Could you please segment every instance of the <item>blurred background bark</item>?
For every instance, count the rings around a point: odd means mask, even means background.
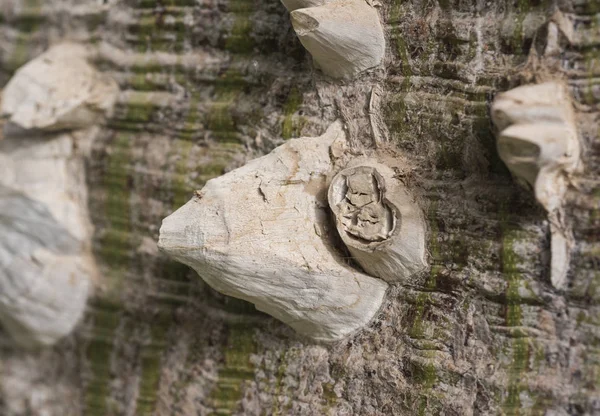
[[[378,7],[385,23],[388,46],[384,68],[373,70],[352,81],[336,82],[318,73],[290,27],[288,12],[278,0],[2,0],[0,7],[0,86],[4,85],[17,68],[63,38],[83,42],[94,50],[96,67],[114,77],[122,89],[115,114],[97,136],[86,164],[90,211],[95,228],[94,249],[103,274],[78,331],[52,349],[22,352],[0,334],[0,415],[326,415],[583,415],[600,414],[600,147],[598,137],[600,89],[600,2],[593,0],[386,0]],[[414,168],[402,173],[404,182],[418,195],[429,225],[430,270],[409,285],[392,288],[382,313],[369,327],[347,341],[331,346],[314,344],[247,303],[215,293],[187,267],[170,261],[155,248],[161,220],[189,199],[206,181],[267,152],[290,138],[318,135],[337,118],[345,120],[354,145],[368,147],[381,138],[389,140]],[[568,82],[575,101],[582,142],[584,170],[569,188],[566,208],[576,240],[566,289],[560,293],[550,286],[548,224],[532,193],[517,186],[497,155],[488,107],[495,93],[525,83],[564,78]],[[575,29],[572,36],[547,37],[547,23],[552,20]]]

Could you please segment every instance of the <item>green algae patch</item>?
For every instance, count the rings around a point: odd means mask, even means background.
[[[228,133],[235,132],[236,130],[236,124],[233,118],[231,107],[234,105],[235,95],[230,95],[218,97],[224,101],[214,103],[211,108],[208,115],[208,126],[213,132],[217,133],[220,138],[226,139],[231,138]],[[231,136],[235,138],[235,135]]]
[[[220,142],[240,143],[237,123],[234,117],[234,113],[237,101],[243,92],[245,84],[241,80],[243,79],[239,71],[230,68],[215,84],[214,101],[208,112],[206,119],[206,123],[208,127],[212,132],[214,137]]]
[[[525,39],[524,26],[523,24],[525,19],[530,11],[531,8],[529,0],[518,0],[517,3],[515,19],[516,23],[511,41],[511,46],[514,51],[520,55],[524,55],[526,51],[524,49],[524,43]]]
[[[281,353],[279,365],[277,371],[276,378],[275,387],[273,395],[273,405],[271,411],[271,415],[275,416],[287,414],[285,410],[280,408],[280,405],[278,399],[282,394],[283,379],[286,373],[287,367],[287,351],[284,349],[282,353]]]
[[[136,91],[148,92],[161,91],[169,92],[170,84],[169,76],[157,72],[153,73],[149,72],[134,72],[128,80],[129,87]]]
[[[157,394],[159,387],[161,368],[161,360],[166,344],[167,334],[172,321],[170,311],[167,309],[152,320],[150,331],[150,339],[147,345],[142,346],[140,362],[141,369],[139,391],[136,408],[137,410],[136,414],[142,416],[153,416],[158,398]]]
[[[408,330],[408,334],[411,338],[416,339],[424,339],[425,337],[426,329],[428,328],[428,324],[425,323],[426,310],[429,304],[430,296],[427,292],[421,292],[417,297],[417,303],[413,308],[411,312],[411,322],[410,326]]]
[[[409,76],[405,76],[402,81],[401,87],[401,91],[394,94],[384,111],[386,122],[396,141],[400,144],[409,143],[413,141],[414,139],[411,134],[409,127],[408,107],[406,103],[406,97],[408,96],[411,84]]]
[[[518,230],[510,230],[504,227],[502,241],[502,251],[501,255],[502,263],[502,271],[507,281],[506,300],[506,312],[505,316],[506,326],[518,326],[522,325],[522,318],[521,297],[519,293],[519,289],[522,283],[520,273],[517,269],[517,264],[520,259],[514,249],[514,244],[521,236]]]
[[[109,122],[109,126],[115,129],[123,131],[148,131],[151,124],[156,121],[156,114],[161,111],[168,110],[168,105],[164,101],[169,99],[168,95],[159,93],[137,91],[133,91],[128,94],[126,102],[117,104],[113,118]]]
[[[415,305],[411,308],[408,334],[411,338],[418,339],[424,339],[430,324],[426,320],[427,312],[431,306],[431,292],[435,290],[437,286],[437,277],[442,268],[439,262],[441,252],[438,240],[439,234],[437,223],[437,204],[432,203],[427,218],[430,229],[428,246],[431,257],[431,267],[430,272],[424,284],[423,290],[417,295]]]
[[[386,108],[385,115],[389,129],[393,132],[398,141],[403,141],[408,134],[407,122],[408,122],[407,106],[405,100],[411,85],[410,78],[414,75],[410,65],[410,58],[408,52],[408,47],[402,34],[399,29],[394,29],[395,50],[399,58],[400,69],[403,79],[400,87],[401,91],[392,100],[389,106]],[[404,2],[397,0],[392,3],[391,16],[392,20],[397,21],[401,19],[403,14],[401,4]]]
[[[86,357],[90,367],[91,379],[86,387],[85,400],[86,414],[94,416],[103,416],[112,412],[109,401],[111,374],[110,364],[113,351],[113,339],[121,318],[122,308],[120,301],[120,294],[124,284],[124,277],[129,270],[131,263],[131,252],[133,247],[130,202],[130,177],[128,166],[131,160],[131,137],[127,134],[117,134],[109,146],[111,151],[107,153],[106,167],[103,176],[103,186],[105,194],[103,210],[107,226],[100,238],[96,253],[101,261],[101,267],[105,270],[104,281],[106,292],[102,294],[102,298],[92,302],[92,311],[91,316],[93,323],[90,340],[86,350]]]
[[[178,160],[175,166],[175,173],[173,179],[173,207],[180,207],[190,200],[193,189],[188,182],[189,170],[189,162],[193,147],[193,143],[188,141],[177,141]]]
[[[338,398],[335,392],[334,391],[334,384],[330,383],[325,383],[322,385],[323,391],[323,397],[325,401],[325,409],[333,407],[336,403]]]
[[[245,53],[250,52],[253,48],[254,42],[250,35],[252,29],[252,25],[248,15],[237,15],[228,38],[226,42],[225,49],[236,53]]]
[[[401,71],[404,76],[407,77],[413,76],[413,72],[411,68],[408,54],[407,49],[407,45],[404,39],[400,35],[396,39],[396,49],[399,56],[400,57]]]
[[[170,7],[152,11],[141,9],[137,20],[131,23],[127,26],[127,30],[130,35],[132,43],[136,44],[136,48],[138,52],[143,53],[149,50],[160,50],[172,52],[181,52],[184,48],[184,39],[186,35],[187,29],[182,12],[175,8]]]
[[[428,390],[432,389],[434,385],[437,380],[437,372],[435,367],[432,362],[426,362],[422,363],[414,361],[412,361],[410,370],[412,375],[413,380],[423,388]]]
[[[433,388],[438,380],[437,371],[433,362],[433,358],[421,358],[417,360],[411,360],[406,363],[406,370],[407,374],[416,386],[411,392],[407,393],[408,405],[409,414],[424,415],[438,414],[441,408],[440,403]]]
[[[156,111],[157,106],[150,101],[146,102],[131,102],[128,108],[126,119],[129,122],[145,124],[151,121],[153,113]]]
[[[450,8],[450,0],[438,0],[438,3],[441,9],[444,10],[449,10]]]
[[[389,22],[398,22],[401,18],[403,14],[402,8],[402,4],[405,3],[405,0],[392,0],[391,5]]]
[[[255,46],[255,42],[251,36],[252,30],[252,26],[251,15],[254,11],[254,7],[253,2],[246,0],[231,0],[229,3],[229,10],[234,16],[233,24],[225,42],[225,49],[233,53],[242,54],[246,54],[251,52]]]
[[[132,232],[130,192],[130,173],[128,167],[131,160],[131,137],[127,134],[117,134],[111,145],[111,151],[108,157],[106,169],[103,177],[105,196],[104,214],[108,225],[100,240],[99,255],[105,265],[109,266],[108,283],[109,292],[118,294],[123,285],[123,274],[127,272],[130,266],[132,248],[134,244],[132,240]]]
[[[438,207],[436,201],[431,204],[429,211],[428,220],[430,229],[429,240],[429,251],[431,255],[432,263],[429,277],[426,283],[426,289],[432,290],[436,288],[437,284],[437,276],[442,269],[442,266],[438,263],[441,257],[441,248],[439,242],[439,237],[438,216],[437,211]]]
[[[42,12],[40,5],[35,1],[29,0],[30,6],[11,18],[10,22],[11,26],[15,28],[22,33],[30,34],[34,32],[46,21],[47,17]]]
[[[250,359],[251,354],[256,353],[256,344],[254,340],[254,327],[243,324],[229,324],[226,344],[223,349],[224,353],[224,361],[218,372],[218,378],[215,387],[208,400],[210,405],[215,409],[214,414],[219,415],[230,415],[236,413],[239,407],[243,394],[243,387],[244,383],[254,379],[254,369]]]
[[[587,74],[588,74],[587,86],[584,90],[583,99],[584,103],[590,105],[595,105],[598,101],[595,93],[597,81],[595,75],[597,72],[597,68],[600,64],[600,48],[595,46],[590,48],[586,48],[584,51],[584,60]],[[588,12],[595,15],[600,12],[600,2],[589,1],[587,6]],[[600,28],[600,23],[597,17],[590,20],[590,33],[597,33]]]
[[[302,95],[295,86],[290,92],[283,108],[284,120],[282,124],[282,138],[287,139],[295,137],[299,137],[303,128],[306,123],[306,119],[303,117],[297,117],[296,114],[304,101]]]
[[[89,342],[86,349],[86,359],[89,367],[90,379],[86,384],[84,399],[84,405],[86,409],[86,414],[92,416],[103,416],[111,413],[109,405],[111,374],[111,361],[113,350],[113,343],[114,335],[121,319],[121,309],[118,304],[106,300],[98,299],[90,302],[91,316],[93,324]]]
[[[522,232],[517,229],[513,229],[509,227],[508,215],[504,206],[501,210],[502,247],[501,251],[502,271],[507,282],[505,312],[505,326],[510,327],[518,327],[523,325],[522,300],[518,290],[521,285],[521,275],[517,267],[521,260],[514,248],[517,241],[522,238]],[[509,378],[507,395],[502,406],[507,415],[516,415],[520,414],[522,406],[520,394],[528,390],[522,377],[528,371],[529,361],[531,353],[528,338],[517,336],[511,338],[510,353],[511,363],[507,370]]]
[[[13,41],[14,47],[4,64],[3,70],[12,73],[29,61],[30,56],[31,46],[34,42],[34,36],[42,23],[45,19],[42,12],[42,2],[38,0],[25,0],[23,6],[27,13],[20,16],[14,26],[18,31]]]

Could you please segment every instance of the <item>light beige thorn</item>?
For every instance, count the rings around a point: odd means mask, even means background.
[[[289,11],[293,11],[298,9],[305,8],[314,7],[323,5],[332,1],[333,0],[280,0],[283,4]]]
[[[83,45],[67,42],[56,45],[18,69],[3,91],[0,114],[9,118],[12,123],[23,129],[36,129],[48,131],[79,129],[89,127],[97,123],[110,114],[116,101],[119,89],[115,81],[93,68],[88,61],[90,51]]]
[[[580,166],[580,147],[575,116],[571,98],[567,86],[561,82],[547,82],[542,84],[525,85],[497,95],[492,106],[492,118],[498,129],[497,146],[499,155],[515,178],[533,191],[537,201],[546,211],[550,222],[551,244],[551,283],[557,289],[564,287],[569,266],[571,245],[570,230],[561,217],[565,195],[572,176]]]
[[[222,176],[208,181],[200,194],[162,221],[158,247],[175,259],[194,268],[209,285],[222,293],[254,303],[257,308],[288,324],[298,332],[318,341],[338,341],[367,325],[380,310],[388,285],[384,281],[352,268],[347,263],[342,252],[335,248],[327,205],[328,178],[334,175],[334,161],[331,156],[339,149],[333,144],[343,142],[345,134],[340,122],[332,125],[323,136],[315,138],[305,137],[288,141],[268,154]]]
[[[326,74],[335,78],[350,78],[363,71],[380,65],[383,59],[385,51],[385,37],[378,13],[375,9],[363,0],[341,0],[328,3],[321,6],[299,9],[291,12],[292,25],[304,47],[310,52],[319,68]]]

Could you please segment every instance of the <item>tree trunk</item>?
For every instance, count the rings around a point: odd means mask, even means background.
[[[600,307],[600,148],[598,139],[600,51],[600,2],[593,0],[436,0],[387,0],[379,8],[386,32],[387,46],[384,68],[367,72],[350,81],[334,81],[316,69],[291,28],[289,14],[279,0],[53,0],[3,0],[0,6],[0,86],[5,84],[17,68],[63,38],[83,42],[95,51],[95,66],[118,81],[121,91],[115,112],[95,139],[86,167],[95,254],[102,276],[75,333],[51,348],[23,352],[2,335],[0,415],[260,415],[264,414],[329,415],[584,415],[600,414]],[[336,119],[343,120],[356,150],[389,144],[413,167],[404,178],[427,215],[429,270],[410,284],[393,286],[379,315],[365,330],[335,345],[320,345],[300,336],[278,321],[255,310],[253,305],[221,295],[208,287],[192,270],[167,258],[156,247],[161,220],[187,201],[209,179],[222,174],[294,137],[320,135]],[[494,94],[519,85],[551,79],[566,79],[575,101],[584,169],[572,179],[564,207],[575,238],[567,284],[562,291],[551,287],[549,275],[549,223],[532,193],[518,186],[498,156],[489,111]],[[569,41],[563,36],[550,49],[547,23],[558,16],[575,30]]]

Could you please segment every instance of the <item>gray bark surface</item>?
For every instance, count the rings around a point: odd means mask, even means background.
[[[368,72],[351,81],[334,81],[316,71],[289,24],[289,14],[278,0],[129,0],[79,1],[3,0],[0,4],[0,85],[5,85],[14,70],[61,39],[80,40],[96,50],[95,66],[118,81],[122,92],[114,115],[105,125],[86,164],[90,210],[95,228],[94,251],[103,275],[78,331],[52,348],[28,353],[13,347],[5,334],[0,334],[0,415],[242,415],[282,414],[305,415],[600,415],[600,142],[598,138],[600,55],[600,1],[388,0],[380,8],[388,43],[384,68]],[[170,261],[155,248],[161,219],[186,202],[209,179],[224,173],[294,137],[319,135],[338,117],[346,123],[355,152],[381,145],[405,158],[412,168],[399,173],[426,213],[430,269],[406,285],[393,286],[379,316],[357,336],[333,345],[319,345],[297,335],[289,328],[246,303],[215,293],[188,267]],[[575,177],[567,195],[566,214],[576,237],[566,289],[557,292],[549,281],[549,223],[531,193],[516,184],[497,155],[488,107],[495,93],[521,84],[564,78],[573,94],[582,143],[584,171]],[[575,27],[571,41],[561,34],[554,49],[547,47],[547,24],[558,12]]]

